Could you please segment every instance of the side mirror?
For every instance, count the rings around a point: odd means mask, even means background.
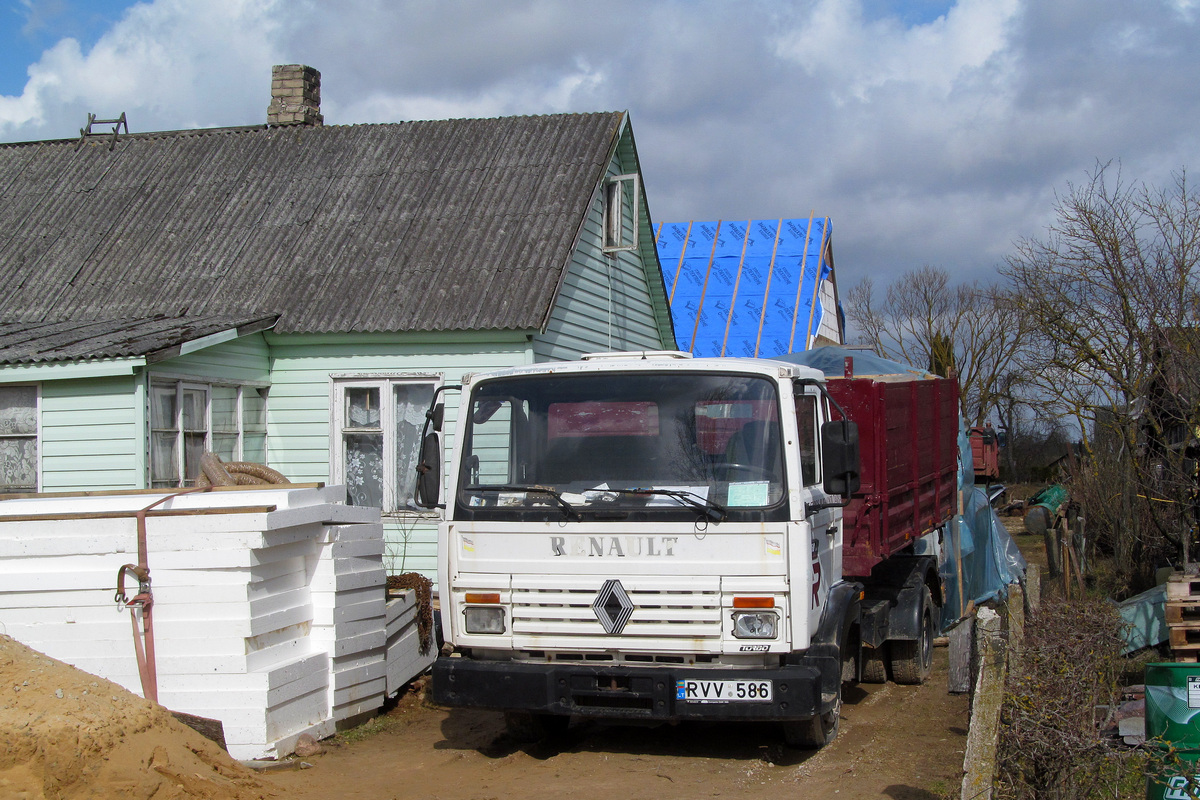
[[[436,403],[429,408],[426,413],[426,418],[434,431],[441,433],[444,419],[444,403]]]
[[[821,427],[822,447],[823,487],[826,493],[840,495],[846,500],[860,488],[861,459],[857,424],[847,420],[837,420],[823,423]]]
[[[438,507],[440,500],[440,492],[442,479],[441,448],[440,438],[436,433],[430,432],[423,437],[420,453],[420,458],[416,468],[418,474],[414,500],[418,506],[429,509]]]

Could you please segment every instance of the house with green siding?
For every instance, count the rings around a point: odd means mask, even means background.
[[[436,388],[480,370],[578,357],[587,351],[673,349],[675,341],[629,116],[619,112],[338,126],[322,124],[319,73],[305,66],[275,67],[266,125],[151,133],[88,129],[77,139],[0,144],[0,495],[187,487],[196,481],[202,453],[269,465],[294,481],[345,484],[349,503],[382,508],[390,572],[435,572],[436,516],[413,506],[414,462],[425,410]]]

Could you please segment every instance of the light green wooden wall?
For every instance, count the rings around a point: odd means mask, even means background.
[[[530,333],[495,331],[431,334],[267,335],[273,358],[272,383],[268,405],[269,464],[294,481],[330,481],[331,416],[332,376],[361,376],[434,375],[451,385],[460,381],[463,374],[531,363]],[[432,578],[436,576],[437,515],[401,512],[384,516],[387,570],[392,573],[418,571]],[[446,432],[452,432],[457,414],[459,392],[446,393]],[[447,454],[453,445],[453,435],[446,435]]]
[[[63,492],[139,488],[144,485],[144,474],[142,403],[138,376],[129,376],[41,381],[41,490],[47,492]]]
[[[262,334],[255,334],[238,339],[229,341],[188,354],[153,364],[147,368],[151,376],[165,376],[191,378],[205,382],[268,385],[271,379],[270,371],[270,352]]]

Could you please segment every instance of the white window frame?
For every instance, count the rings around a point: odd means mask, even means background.
[[[640,220],[640,180],[637,173],[612,176],[606,180],[604,187],[602,246],[603,253],[611,253],[636,250],[637,246]],[[625,241],[624,224],[626,217],[625,201],[628,201],[632,217],[632,239]]]
[[[234,460],[245,460],[245,441],[244,396],[247,391],[261,392],[264,386],[232,383],[162,375],[150,376],[146,415],[148,446],[146,466],[148,487],[154,487],[154,434],[157,429],[153,425],[153,396],[155,387],[174,386],[176,396],[174,425],[173,430],[176,435],[176,467],[181,479],[173,486],[180,488],[193,485],[195,476],[186,475],[186,457],[184,433],[182,422],[183,405],[182,398],[185,390],[199,390],[204,392],[205,451],[211,451],[213,446],[213,430],[212,405],[213,389],[217,387],[235,389],[235,412],[236,440]],[[267,455],[268,440],[265,436],[263,449],[265,462]],[[264,405],[268,399],[263,396]]]
[[[374,432],[374,429],[354,428],[343,425],[347,389],[378,388],[380,397],[379,430],[382,437],[382,513],[387,515],[431,517],[431,512],[406,505],[413,498],[400,498],[398,490],[399,478],[396,454],[395,407],[395,386],[399,384],[427,385],[435,392],[444,382],[444,375],[417,373],[357,374],[335,374],[330,376],[330,421],[329,455],[331,483],[346,485],[345,433],[350,432]]]
[[[35,420],[34,433],[24,433],[0,434],[0,439],[33,439],[35,451],[34,484],[32,488],[28,490],[11,491],[0,487],[0,493],[23,494],[32,494],[42,491],[42,459],[43,455],[42,410],[42,400],[41,385],[37,383],[15,383],[3,385],[7,388],[34,388],[34,416]]]

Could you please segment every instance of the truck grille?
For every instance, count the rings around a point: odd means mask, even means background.
[[[648,655],[677,653],[720,653],[722,632],[720,579],[625,576],[618,581],[589,576],[543,576],[524,582],[519,575],[512,578],[512,626],[514,646],[522,650],[556,654],[560,660],[575,654],[574,660],[611,660],[605,651],[620,653],[622,661],[648,658],[671,661],[676,657]]]

